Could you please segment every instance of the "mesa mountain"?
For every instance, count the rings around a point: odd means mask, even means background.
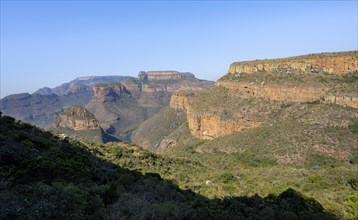
[[[173,91],[188,90],[196,90],[207,89],[213,84],[212,82],[198,79],[191,73],[183,73],[175,71],[153,71],[145,72],[143,71],[139,73],[138,78],[121,76],[81,77],[52,89],[48,88],[44,88],[40,89],[33,94],[27,93],[7,96],[0,100],[0,109],[4,114],[12,116],[20,120],[31,123],[44,128],[55,127],[58,126],[52,126],[58,116],[66,109],[75,106],[82,106],[94,114],[99,124],[106,134],[115,136],[125,140],[130,140],[131,132],[137,128],[142,122],[152,116],[169,103],[170,95]],[[70,125],[68,128],[73,129]]]

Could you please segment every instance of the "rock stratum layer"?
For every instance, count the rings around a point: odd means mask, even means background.
[[[255,128],[268,121],[273,113],[280,110],[280,105],[287,103],[318,103],[335,104],[347,107],[358,108],[358,51],[348,51],[350,52],[328,53],[317,54],[270,60],[263,60],[233,63],[230,67],[228,73],[215,83],[215,87],[206,92],[196,95],[192,93],[179,93],[172,95],[170,103],[171,108],[186,111],[188,125],[191,132],[198,139],[211,139],[249,128]]]
[[[251,74],[257,72],[265,72],[270,74],[277,72],[281,72],[284,70],[292,70],[299,71],[305,73],[313,73],[317,72],[322,71],[332,74],[339,75],[344,75],[354,71],[358,70],[358,51],[350,51],[348,52],[324,53],[307,55],[276,59],[264,60],[249,61],[243,62],[236,62],[230,65],[228,73],[231,74],[240,73],[244,73]]]
[[[244,130],[244,129],[257,127],[268,117],[264,114],[260,115],[256,113],[241,113],[237,114],[229,119],[224,118],[226,113],[220,115],[212,112],[197,113],[192,107],[191,95],[183,93],[177,93],[172,95],[170,102],[170,107],[177,110],[182,110],[186,112],[188,126],[193,136],[200,139],[213,139],[223,135],[227,135],[232,133],[232,132]]]
[[[314,87],[296,85],[292,86],[287,85],[265,85],[263,84],[257,85],[247,82],[238,82],[222,81],[218,81],[215,86],[221,86],[233,91],[239,92],[246,96],[251,96],[265,98],[272,100],[278,101],[291,102],[307,102],[320,101],[324,103],[329,103],[358,108],[358,97],[353,97],[350,95],[344,96],[340,96],[329,94],[330,89],[326,87],[322,86],[318,86]]]

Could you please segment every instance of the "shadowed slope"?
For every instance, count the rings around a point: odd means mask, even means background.
[[[267,219],[305,219],[309,218],[324,219],[332,219],[333,217],[323,212],[322,206],[312,199],[306,198],[292,189],[287,190],[278,197],[272,196],[262,198],[258,196],[250,197],[238,197],[212,200],[196,194],[189,190],[182,190],[171,181],[162,179],[157,173],[143,173],[116,164],[110,161],[114,159],[127,158],[131,161],[135,158],[140,158],[144,161],[154,164],[165,159],[142,150],[142,157],[135,156],[136,152],[128,146],[103,145],[87,145],[66,140],[62,141],[52,135],[30,125],[17,122],[11,117],[5,116],[0,118],[0,204],[0,219],[147,219],[240,219],[244,218]],[[117,148],[117,154],[112,154],[105,160],[107,149],[113,150]],[[134,161],[126,166],[132,166],[141,161]],[[162,167],[159,163],[154,167]],[[170,163],[176,164],[177,160]]]

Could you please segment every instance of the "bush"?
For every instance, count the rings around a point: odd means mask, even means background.
[[[23,141],[24,140],[29,139],[29,137],[28,133],[27,133],[23,131],[19,131],[16,135],[16,139],[19,141]]]
[[[353,121],[349,126],[350,131],[354,133],[358,133],[358,121]]]

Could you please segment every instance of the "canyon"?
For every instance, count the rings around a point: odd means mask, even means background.
[[[255,128],[268,121],[272,112],[278,111],[281,104],[288,103],[314,103],[337,104],[345,107],[358,108],[358,51],[348,51],[350,52],[325,53],[269,60],[260,60],[231,63],[227,74],[217,81],[211,91],[200,93],[200,95],[193,93],[176,93],[171,98],[170,104],[171,108],[186,111],[188,126],[193,136],[200,139],[212,139],[250,128]],[[243,102],[246,100],[253,100],[271,105],[274,109],[255,109],[255,104],[251,104],[252,112],[242,111],[236,106],[228,106],[228,103]],[[229,95],[231,100],[223,104],[226,108],[220,111],[220,104]],[[224,94],[212,101],[213,97],[220,93]],[[199,107],[198,103],[203,103]]]

